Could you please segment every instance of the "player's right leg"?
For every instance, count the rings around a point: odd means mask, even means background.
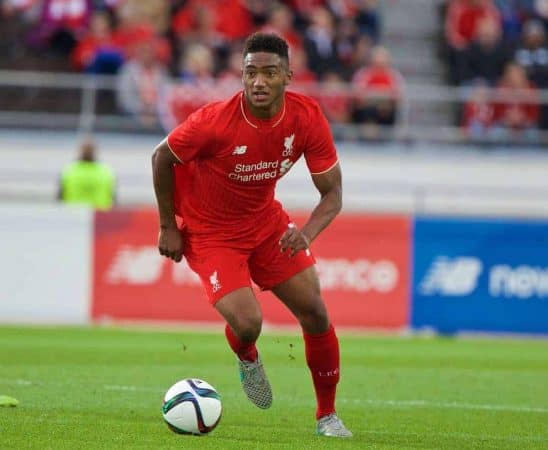
[[[249,399],[257,406],[264,409],[270,407],[272,400],[271,388],[265,373],[262,362],[258,354],[255,343],[259,336],[262,324],[262,314],[257,300],[251,288],[251,281],[247,262],[248,254],[243,250],[222,247],[196,246],[191,241],[185,250],[185,256],[190,266],[200,277],[210,302],[226,320],[227,324],[225,332],[229,345],[237,356],[242,386]]]
[[[226,320],[225,334],[232,349],[238,358],[240,377],[243,389],[250,401],[260,408],[266,409],[272,405],[272,391],[261,360],[258,354],[255,343],[260,334],[262,322],[262,316],[258,302],[250,288],[242,288],[229,293],[215,303],[215,307]]]

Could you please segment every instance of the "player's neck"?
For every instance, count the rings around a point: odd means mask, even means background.
[[[244,93],[244,97],[245,105],[247,110],[254,118],[262,120],[268,120],[272,119],[278,115],[283,108],[284,100],[284,94],[283,94],[271,104],[268,107],[264,108],[257,107],[253,105]]]

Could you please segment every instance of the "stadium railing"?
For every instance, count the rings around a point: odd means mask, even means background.
[[[94,131],[107,131],[161,133],[165,132],[166,122],[161,117],[166,108],[159,108],[159,123],[143,125],[129,115],[123,113],[116,105],[116,76],[0,70],[0,127],[23,127],[58,129],[74,129],[87,132]],[[544,148],[548,143],[548,131],[539,130],[533,141],[515,137],[501,142],[489,137],[471,137],[466,135],[460,127],[455,125],[460,110],[469,97],[469,89],[456,87],[407,84],[400,100],[397,122],[393,127],[381,127],[376,140],[383,141],[451,143],[498,144],[517,144]],[[331,123],[336,139],[354,141],[362,139],[361,124]],[[539,92],[531,102],[548,106],[548,90]],[[323,86],[319,83],[312,86],[292,86],[309,93],[320,92]],[[341,96],[356,96],[356,91],[348,84],[342,86],[338,92]],[[496,100],[497,95],[494,90],[490,90],[490,98]],[[423,112],[429,109],[435,112],[428,117]],[[219,98],[228,96],[232,92],[224,92]]]

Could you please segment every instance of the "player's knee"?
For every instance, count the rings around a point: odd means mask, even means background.
[[[313,302],[302,310],[301,311],[298,318],[301,325],[306,332],[313,333],[320,333],[328,329],[329,321],[327,311],[322,300],[318,298],[318,301]]]
[[[240,340],[244,342],[253,342],[257,340],[260,334],[262,325],[262,316],[249,316],[247,317],[243,317],[238,320],[235,331]]]

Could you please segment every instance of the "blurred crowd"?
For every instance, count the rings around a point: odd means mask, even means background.
[[[330,121],[337,123],[357,123],[375,126],[394,125],[404,84],[401,74],[392,67],[389,51],[381,45],[381,17],[377,0],[288,0],[284,1],[244,0],[1,0],[0,33],[5,42],[12,41],[0,51],[4,53],[30,54],[40,52],[40,59],[53,58],[67,62],[65,69],[96,74],[116,74],[118,78],[117,100],[119,108],[135,117],[143,124],[152,125],[161,118],[167,118],[167,127],[174,125],[206,101],[228,95],[240,88],[241,51],[244,39],[254,31],[273,32],[285,38],[290,46],[291,67],[294,73],[292,88],[306,92],[318,99]],[[313,84],[322,83],[322,89],[312,89]]]
[[[400,72],[392,66],[390,51],[382,43],[382,2],[375,0],[0,0],[0,68],[79,72],[117,76],[117,86],[114,103],[117,110],[133,117],[144,126],[171,128],[207,101],[225,98],[240,89],[241,53],[244,39],[254,31],[276,32],[289,42],[291,65],[294,75],[291,88],[316,97],[332,124],[359,124],[360,134],[373,139],[385,128],[398,122],[406,85]],[[443,57],[446,64],[449,83],[462,89],[465,99],[457,109],[457,121],[467,138],[499,140],[515,136],[536,141],[540,131],[548,129],[548,102],[539,103],[541,89],[548,89],[548,0],[446,0],[443,4]]]
[[[546,36],[548,29],[548,0],[448,0],[444,6],[444,55],[447,65],[449,82],[462,88],[466,95],[467,100],[459,111],[459,122],[465,134],[472,138],[500,140],[516,137],[536,142],[540,130],[548,129],[548,105],[540,103],[540,90],[548,89],[548,44]]]

